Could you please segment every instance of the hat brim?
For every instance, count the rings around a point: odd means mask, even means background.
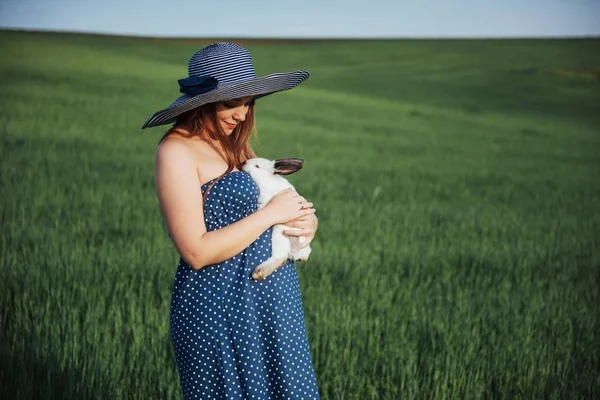
[[[284,73],[276,73],[260,77],[250,79],[213,90],[209,92],[194,96],[185,94],[181,96],[168,107],[155,113],[149,117],[141,129],[173,123],[179,115],[183,113],[206,104],[229,100],[248,96],[263,97],[277,92],[291,89],[297,86],[309,77],[309,72],[301,70]]]

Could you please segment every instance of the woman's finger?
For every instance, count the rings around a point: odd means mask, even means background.
[[[317,222],[317,218],[314,212],[301,216],[293,220],[287,222],[282,224],[291,228],[302,228],[307,227],[312,228],[316,230],[318,224]]]
[[[300,209],[301,213],[299,217],[300,218],[306,216],[312,215],[317,211],[313,208],[309,208],[307,209]]]
[[[314,238],[314,235],[309,235],[311,236],[305,236],[306,240],[301,243],[297,246],[297,250],[300,250],[310,245]]]
[[[284,231],[285,234],[291,236],[301,236],[314,235],[315,231],[314,226],[309,220],[301,221],[297,220],[290,224],[285,224],[290,228],[294,228]]]
[[[301,218],[303,219],[298,219],[294,221],[294,227],[296,228],[309,229],[314,228],[313,220],[308,216],[306,217]]]
[[[299,237],[302,236],[307,236],[313,234],[309,230],[300,228],[296,229],[289,229],[284,231],[284,234],[287,236]]]
[[[284,233],[287,236],[291,236],[296,237],[305,236],[305,234],[302,229],[288,229],[290,230],[285,230]]]

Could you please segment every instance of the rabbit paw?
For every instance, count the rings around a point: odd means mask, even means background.
[[[255,269],[252,274],[252,278],[256,280],[261,280],[267,277],[276,270],[283,266],[287,260],[286,258],[280,259],[272,259],[270,258]]]

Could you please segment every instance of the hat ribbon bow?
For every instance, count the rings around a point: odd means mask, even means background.
[[[211,91],[215,89],[218,85],[218,81],[216,78],[209,76],[193,76],[177,80],[180,87],[180,92],[186,94],[194,96],[206,93]]]

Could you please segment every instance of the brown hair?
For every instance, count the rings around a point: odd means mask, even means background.
[[[169,135],[173,133],[186,137],[198,136],[216,151],[227,164],[227,170],[210,184],[203,196],[204,201],[211,188],[221,179],[235,168],[240,170],[244,161],[257,156],[250,145],[250,136],[257,147],[258,139],[255,127],[254,108],[256,108],[252,100],[244,120],[239,123],[231,134],[227,135],[223,130],[217,119],[216,103],[211,103],[191,110],[178,116],[174,124],[162,137],[159,144]],[[219,143],[219,147],[215,146],[215,142]]]

